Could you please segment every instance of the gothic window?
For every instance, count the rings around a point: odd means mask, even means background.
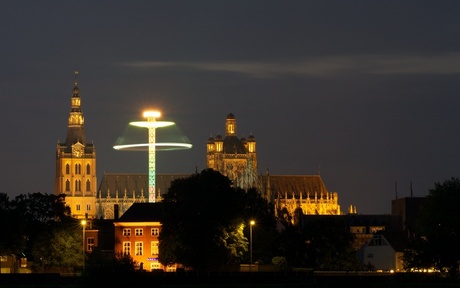
[[[87,164],[86,169],[86,174],[91,174],[91,171],[90,164]]]
[[[66,174],[70,174],[70,165],[68,164],[66,164],[65,168],[65,172]]]
[[[135,255],[143,255],[143,242],[135,242],[135,246],[136,252],[135,250]]]
[[[123,254],[126,255],[130,255],[131,245],[131,243],[129,242],[123,242]]]
[[[91,186],[90,183],[91,185],[89,178],[86,182],[86,191],[91,191]]]
[[[81,191],[81,180],[75,180],[75,191]]]
[[[75,174],[81,174],[81,164],[76,164],[75,167]]]
[[[65,189],[66,191],[70,191],[70,183],[69,179],[67,179],[65,185]]]

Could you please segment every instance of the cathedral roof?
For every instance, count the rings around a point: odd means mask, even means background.
[[[235,136],[226,136],[224,139],[223,148],[223,152],[227,154],[246,154],[246,149],[242,141]]]
[[[119,197],[120,198],[124,197],[126,190],[126,196],[129,198],[137,197],[143,196],[148,198],[148,173],[105,173],[100,183],[98,191],[98,197],[106,198],[109,194],[111,198]],[[179,178],[189,177],[191,174],[156,174],[156,181],[155,186],[157,195],[166,194],[172,181]]]
[[[297,199],[301,193],[302,197],[306,198],[309,193],[311,197],[316,193],[319,195],[329,193],[320,175],[271,175],[269,176],[260,176],[263,184],[263,187],[267,187],[268,183],[268,180],[270,180],[270,186],[273,193],[277,193],[273,195],[275,198],[279,194],[280,197],[285,197],[286,193],[288,197],[292,197],[293,193]]]

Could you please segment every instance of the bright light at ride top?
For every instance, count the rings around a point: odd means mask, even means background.
[[[145,111],[143,114],[144,117],[147,118],[154,117],[152,118],[157,118],[161,116],[161,113],[158,111]]]

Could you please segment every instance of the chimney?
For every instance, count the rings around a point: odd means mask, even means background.
[[[119,216],[119,206],[118,204],[114,204],[114,220],[118,220]]]

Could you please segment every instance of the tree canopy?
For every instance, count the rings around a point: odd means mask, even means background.
[[[429,195],[427,196],[421,209],[420,216],[417,224],[417,228],[419,237],[413,241],[412,249],[409,250],[406,257],[406,267],[423,268],[434,267],[441,271],[449,271],[453,276],[458,274],[460,255],[460,210],[458,206],[460,202],[460,179],[453,177],[441,183],[435,183],[434,188],[429,190]]]
[[[65,206],[65,195],[45,194],[39,192],[35,193],[22,194],[10,201],[6,194],[0,193],[0,222],[2,226],[8,233],[0,233],[0,254],[6,255],[7,254],[25,255],[30,260],[35,260],[35,263],[42,267],[46,265],[52,265],[62,267],[73,267],[82,263],[81,245],[82,241],[81,228],[78,221],[70,217],[69,208]]]
[[[248,260],[248,229],[249,221],[254,219],[257,223],[254,235],[260,239],[258,250],[259,257],[263,258],[265,253],[262,239],[275,229],[275,222],[272,209],[265,199],[254,188],[247,191],[234,187],[229,179],[218,172],[211,169],[206,169],[187,178],[174,180],[163,201],[168,203],[162,223],[162,230],[160,234],[160,254],[159,259],[163,264],[180,263],[193,268],[195,270],[214,270],[221,269],[224,265],[235,264]],[[268,236],[265,245],[275,246]],[[261,227],[271,227],[265,230]]]

